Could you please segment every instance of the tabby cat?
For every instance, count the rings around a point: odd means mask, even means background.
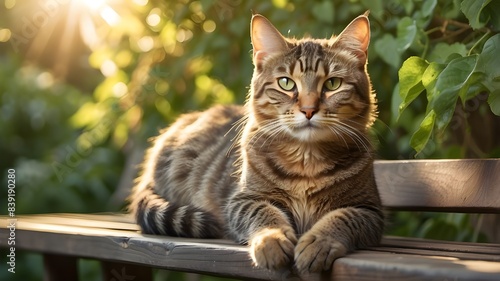
[[[367,15],[359,16],[350,23],[340,35],[325,39],[285,39],[274,26],[263,16],[257,14],[252,17],[251,25],[254,71],[249,96],[245,106],[217,106],[206,111],[184,115],[156,138],[144,162],[142,174],[139,178],[130,199],[130,209],[144,233],[199,238],[230,238],[241,243],[248,243],[251,257],[256,265],[272,269],[294,264],[299,271],[305,273],[330,269],[334,260],[357,248],[377,244],[383,231],[384,219],[373,171],[373,151],[367,132],[376,117],[375,98],[366,69],[367,55],[370,33]]]

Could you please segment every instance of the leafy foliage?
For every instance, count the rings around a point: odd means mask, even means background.
[[[428,103],[425,117],[417,130],[413,135],[410,141],[411,146],[418,152],[423,151],[427,143],[433,135],[442,134],[450,122],[455,111],[455,105],[460,98],[462,105],[482,93],[488,93],[488,103],[493,113],[500,115],[500,108],[498,104],[499,84],[500,75],[498,71],[500,60],[497,54],[500,49],[500,34],[492,35],[493,31],[498,31],[499,22],[494,11],[496,4],[489,5],[489,1],[463,1],[460,8],[470,21],[470,25],[474,30],[467,36],[471,39],[449,44],[441,42],[435,46],[429,56],[425,53],[418,57],[410,57],[403,65],[399,71],[400,85],[399,93],[403,101],[400,106],[399,111],[400,116],[405,108],[418,97],[421,93],[425,92]],[[452,31],[455,33],[468,31],[468,26],[448,20],[448,24],[456,24],[464,30]],[[478,47],[486,39],[482,51],[477,51]],[[432,34],[427,31],[426,37]],[[423,35],[425,30],[420,30]]]

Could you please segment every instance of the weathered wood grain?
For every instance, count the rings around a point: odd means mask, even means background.
[[[23,249],[31,251],[89,258],[122,263],[131,263],[172,270],[185,271],[229,277],[266,280],[293,280],[292,272],[286,269],[281,271],[272,271],[253,267],[246,247],[227,241],[216,240],[186,239],[171,237],[151,236],[139,234],[136,231],[80,226],[81,220],[76,220],[74,224],[55,224],[44,221],[43,216],[37,216],[37,221],[30,218],[18,217],[16,229],[16,249]],[[0,233],[2,237],[9,232],[4,226],[6,222],[6,218],[0,218]],[[0,247],[7,246],[6,241],[0,239]]]
[[[16,246],[21,249],[39,252],[102,260],[105,266],[104,272],[109,275],[115,268],[115,273],[130,276],[145,273],[136,266],[143,266],[244,279],[275,280],[301,280],[291,269],[272,271],[253,267],[245,247],[226,240],[212,240],[190,239],[142,235],[129,225],[134,225],[129,217],[121,215],[75,215],[75,220],[70,219],[74,215],[52,214],[46,216],[42,215],[18,217],[16,236]],[[460,280],[500,280],[500,245],[494,244],[463,243],[393,237],[385,237],[380,246],[356,252],[335,262],[331,280],[381,280],[382,278],[390,280],[445,280],[446,276]],[[7,233],[6,224],[8,218],[2,217],[0,221],[0,237]],[[114,221],[124,225],[124,229],[118,229]],[[0,247],[6,247],[6,241],[0,239]],[[64,218],[58,221],[57,217]]]
[[[467,159],[465,160],[428,160],[376,161],[374,166],[377,184],[385,207],[395,210],[415,210],[496,213],[500,213],[500,159]]]
[[[246,247],[226,240],[206,240],[142,235],[131,217],[127,215],[111,214],[88,215],[84,214],[48,214],[17,217],[16,234],[16,249],[44,253],[47,270],[45,280],[71,280],[76,274],[76,258],[89,258],[102,260],[104,279],[114,278],[112,273],[149,279],[151,271],[140,266],[200,273],[241,279],[276,280],[301,280],[324,279],[325,275],[299,278],[291,268],[275,271],[253,267]],[[391,210],[414,210],[500,213],[500,159],[483,160],[423,160],[401,161],[375,161],[375,175],[384,206]],[[380,246],[372,247],[358,251],[336,261],[327,279],[335,280],[500,280],[500,244],[463,243],[395,237],[385,237]],[[9,236],[8,217],[0,217],[0,237]],[[67,270],[58,276],[57,263],[65,259]],[[7,240],[0,239],[0,247],[8,247]]]
[[[421,249],[431,251],[435,250],[449,252],[455,252],[459,254],[463,253],[478,254],[486,254],[491,255],[492,260],[496,261],[500,261],[500,244],[486,243],[476,243],[460,242],[426,239],[405,237],[387,236],[382,239],[380,246],[404,249]]]
[[[344,258],[339,259],[334,263],[332,276],[332,280],[339,281],[350,281],[354,280],[361,281],[379,281],[395,280],[402,281],[408,280],[417,281],[469,280],[480,281],[496,281],[500,280],[500,263],[495,262],[472,260],[464,260],[439,256],[439,252],[436,252],[436,256],[425,256],[402,254],[397,254],[381,253],[366,251],[359,251]]]
[[[74,226],[92,228],[109,229],[140,231],[139,225],[135,224],[134,218],[128,214],[110,213],[88,214],[80,214],[58,213],[55,214],[36,214],[25,216],[22,215],[17,217],[23,222],[31,222],[38,223],[43,222],[44,224]]]

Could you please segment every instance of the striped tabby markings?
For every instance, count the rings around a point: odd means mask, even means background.
[[[249,98],[245,109],[233,106],[215,107],[207,111],[183,116],[158,138],[144,165],[144,172],[134,190],[131,208],[144,233],[199,238],[220,238],[225,234],[236,241],[249,244],[251,258],[256,265],[268,268],[277,268],[294,263],[299,272],[312,272],[330,268],[334,259],[357,247],[378,243],[383,227],[383,214],[379,213],[380,201],[374,183],[371,161],[372,149],[365,132],[375,117],[375,98],[370,92],[369,77],[365,71],[366,53],[369,37],[369,24],[365,15],[356,19],[337,37],[330,39],[285,39],[264,17],[255,15],[252,20],[253,60],[255,67]]]
[[[346,219],[346,210],[338,209],[326,214],[309,229],[308,216],[310,220],[318,210],[313,210],[310,215],[303,203],[292,202],[295,223],[299,223],[300,231],[306,231],[304,235],[299,239],[294,250],[290,250],[290,243],[294,244],[295,236],[288,234],[291,228],[289,222],[274,226],[280,215],[270,214],[271,218],[263,219],[259,211],[253,219],[258,221],[259,228],[253,229],[253,234],[250,240],[250,251],[252,258],[257,265],[269,268],[275,268],[289,262],[290,255],[293,251],[295,264],[299,272],[312,272],[330,269],[334,259],[345,254],[355,246],[361,238],[357,239],[358,234],[353,232],[352,225],[362,225],[369,214],[362,214],[358,217],[350,217]],[[314,42],[306,41],[298,44],[294,52],[298,55],[297,64],[293,65],[291,77],[286,75],[284,81],[278,77],[279,87],[298,104],[293,106],[303,113],[310,121],[318,110],[322,92],[316,71],[328,70],[326,66],[321,67],[320,52],[321,46]],[[278,54],[289,53],[294,51],[289,49],[294,44],[286,40],[269,21],[260,16],[254,16],[252,20],[251,29],[253,49],[253,59],[257,73],[262,73],[266,63],[279,58]],[[367,48],[369,40],[369,23],[366,16],[360,16],[352,22],[339,36],[327,42],[333,47],[338,46],[349,50],[345,52],[340,50],[338,58],[349,62],[354,60],[352,72],[361,71],[365,64]],[[348,145],[344,135],[357,135],[356,129],[345,123],[341,123],[330,130]],[[335,98],[346,103],[356,101],[348,89],[340,88],[338,92],[344,95]],[[263,115],[263,108],[256,108],[263,93],[274,94],[260,88],[258,95],[253,97],[255,113]],[[344,106],[333,103],[337,107],[343,108],[341,112],[334,113],[336,116],[344,114],[356,115],[356,106]],[[314,137],[310,130],[301,129],[293,133],[305,135],[299,139],[309,140]],[[259,168],[252,164],[252,159],[246,159],[246,164],[256,172]],[[370,226],[366,226],[361,229],[356,229],[362,233],[369,232]],[[280,174],[287,174],[277,167],[274,172]],[[334,90],[328,98],[332,98],[337,88],[332,86]],[[373,241],[379,239],[379,235],[374,235]],[[301,121],[297,124],[312,125]],[[285,186],[287,180],[283,180],[281,186]],[[374,224],[379,222],[369,218]],[[295,80],[290,84],[289,78]],[[268,85],[276,88],[276,84]],[[263,122],[267,119],[257,119]],[[357,218],[362,221],[356,223]],[[354,141],[356,137],[351,136]],[[271,164],[271,168],[276,167]]]

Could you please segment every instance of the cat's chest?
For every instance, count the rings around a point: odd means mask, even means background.
[[[318,219],[318,211],[313,202],[304,198],[305,199],[299,199],[291,201],[290,210],[292,214],[294,221],[295,227],[298,235],[300,236],[304,233],[307,232]]]
[[[320,173],[326,169],[331,168],[332,164],[318,148],[311,145],[293,145],[279,144],[274,154],[274,158],[275,164],[290,173],[302,176],[308,178],[314,178]]]

